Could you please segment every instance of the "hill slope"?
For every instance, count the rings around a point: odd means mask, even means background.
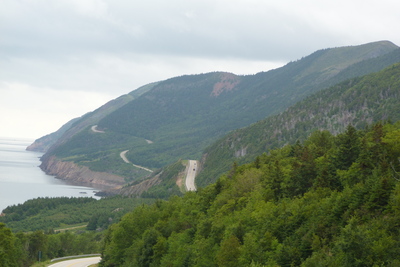
[[[139,88],[131,93],[121,96],[108,102],[92,112],[90,112],[78,118],[74,118],[65,124],[57,131],[42,137],[34,141],[31,145],[27,147],[27,150],[42,152],[46,152],[56,147],[65,142],[74,135],[78,133],[88,126],[91,125],[97,124],[98,121],[115,110],[116,110],[139,96],[148,90],[150,90],[155,83],[154,83]]]
[[[76,164],[86,166],[95,171],[111,173],[125,177],[127,181],[137,180],[147,174],[137,172],[132,166],[124,165],[119,156],[120,152],[128,150],[126,155],[130,162],[149,168],[156,169],[181,159],[200,159],[203,149],[229,131],[246,126],[273,114],[277,113],[314,92],[322,89],[326,86],[346,78],[358,76],[378,70],[383,66],[400,61],[400,48],[389,42],[377,42],[359,46],[320,50],[296,62],[292,62],[281,68],[256,75],[242,76],[220,72],[178,77],[157,83],[149,90],[98,121],[98,129],[103,130],[103,134],[94,133],[88,124],[78,133],[57,144],[45,155],[42,166],[45,171],[50,172],[50,160],[70,161]]]
[[[315,130],[327,130],[334,134],[344,131],[345,127],[351,124],[360,130],[372,122],[390,119],[394,121],[400,120],[400,64],[395,64],[382,71],[359,78],[351,79],[319,92],[294,105],[281,114],[269,117],[248,127],[236,130],[232,132],[205,150],[206,158],[204,165],[204,170],[199,177],[198,182],[205,185],[212,181],[223,172],[228,170],[236,160],[240,163],[252,161],[258,155],[270,150],[288,143],[293,143],[297,140],[303,140]]]
[[[351,127],[337,137],[326,132],[316,131],[305,142],[275,150],[269,155],[263,154],[250,164],[237,166],[219,180],[196,193],[188,193],[183,197],[174,197],[167,201],[158,201],[150,206],[142,206],[125,215],[120,222],[109,229],[102,254],[101,266],[255,266],[345,266],[399,266],[400,234],[398,227],[400,218],[400,185],[399,180],[400,158],[400,124],[384,124],[377,123],[365,131],[358,131]]]

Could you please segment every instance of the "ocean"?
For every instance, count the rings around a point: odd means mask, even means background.
[[[42,153],[34,152],[25,150],[28,145],[33,142],[30,140],[26,140],[6,138],[0,138],[0,212],[9,205],[15,205],[20,204],[30,199],[41,197],[59,197],[63,196],[70,197],[92,197],[99,198],[94,196],[96,189],[88,187],[71,185],[62,180],[58,179],[53,176],[46,175],[39,167]]]

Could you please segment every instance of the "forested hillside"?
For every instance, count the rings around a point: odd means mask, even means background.
[[[118,222],[123,215],[131,211],[136,207],[145,204],[154,203],[153,199],[134,199],[118,197],[96,200],[92,198],[74,198],[61,197],[57,198],[41,198],[29,200],[24,203],[7,207],[0,216],[0,267],[30,266],[35,262],[66,256],[87,254],[100,252],[105,229],[111,224]]]
[[[363,77],[354,78],[338,84],[330,88],[316,93],[297,103],[278,115],[269,117],[246,128],[235,130],[205,150],[206,160],[204,164],[204,169],[197,181],[203,186],[214,181],[222,173],[228,170],[234,162],[243,163],[251,161],[258,155],[273,148],[277,148],[289,143],[293,144],[298,140],[304,140],[315,130],[327,130],[334,134],[344,131],[346,125],[351,124],[358,129],[362,129],[372,122],[389,119],[395,121],[400,120],[400,64],[396,64],[379,72],[367,75]]]
[[[276,70],[245,76],[221,72],[182,76],[148,85],[110,102],[73,123],[43,157],[44,170],[50,158],[72,163],[100,172],[116,174],[130,184],[119,189],[120,194],[132,195],[132,190],[139,190],[142,198],[75,199],[63,198],[30,200],[22,205],[8,207],[0,218],[0,266],[28,266],[40,257],[47,258],[103,251],[101,266],[393,266],[399,266],[400,242],[400,106],[400,63],[400,49],[388,41],[364,45],[321,50]],[[205,159],[202,173],[197,178],[198,192],[182,193],[177,186],[185,168],[185,159]],[[152,188],[140,187],[151,171],[135,167],[121,158],[123,150],[130,161],[152,169]],[[73,226],[79,229],[66,232],[58,232],[53,229]]]
[[[220,177],[217,182],[206,187],[197,192],[191,192],[182,197],[174,197],[167,201],[157,201],[154,205],[140,207],[124,216],[120,222],[111,226],[108,232],[100,266],[308,266],[399,266],[400,242],[399,222],[400,217],[400,123],[379,123],[368,126],[366,130],[357,130],[349,124],[343,133],[334,136],[327,131],[316,131],[304,141],[259,155],[253,162],[245,165],[234,165],[228,173]]]
[[[109,198],[98,200],[91,198],[84,197],[80,198],[69,198],[65,197],[53,198],[39,198],[29,200],[21,204],[10,206],[3,210],[0,218],[0,222],[6,223],[13,231],[18,232],[20,231],[25,232],[31,231],[56,229],[66,225],[85,224],[89,224],[91,230],[102,229],[106,229],[108,225],[119,220],[122,215],[132,210],[137,206],[144,204],[152,203],[153,199],[132,199],[131,198],[118,197]]]
[[[128,170],[119,157],[120,152],[127,150],[126,156],[131,162],[154,170],[183,159],[201,159],[202,151],[220,137],[232,130],[249,125],[266,117],[279,112],[307,96],[326,87],[349,77],[354,77],[375,71],[400,60],[400,49],[392,43],[384,41],[351,47],[344,47],[321,50],[278,69],[253,75],[241,76],[220,72],[178,77],[152,84],[152,88],[98,121],[98,129],[105,134],[94,133],[91,129],[92,125],[87,124],[79,133],[73,135],[70,139],[55,146],[44,156],[42,167],[45,171],[49,171],[51,157],[89,167],[93,171],[111,173],[125,177],[127,182],[140,180],[149,173],[139,173],[135,170]],[[129,168],[134,169],[132,164]]]

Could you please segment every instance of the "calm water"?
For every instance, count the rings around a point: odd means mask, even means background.
[[[29,199],[40,197],[58,197],[62,196],[71,197],[94,197],[94,193],[95,189],[87,187],[68,185],[64,181],[57,179],[53,176],[47,175],[39,169],[41,153],[26,151],[25,148],[33,141],[25,140],[15,140],[4,138],[0,138],[0,212],[5,208],[10,205],[22,203]]]

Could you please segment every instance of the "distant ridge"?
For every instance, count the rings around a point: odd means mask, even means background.
[[[137,90],[136,90],[126,95],[123,95],[115,99],[108,102],[92,112],[90,112],[78,118],[75,118],[63,125],[60,129],[53,133],[49,134],[34,141],[27,149],[32,151],[47,152],[53,145],[57,146],[63,143],[71,137],[79,132],[87,126],[96,124],[98,121],[108,114],[124,105],[142,94],[151,88],[155,83],[138,88]]]

